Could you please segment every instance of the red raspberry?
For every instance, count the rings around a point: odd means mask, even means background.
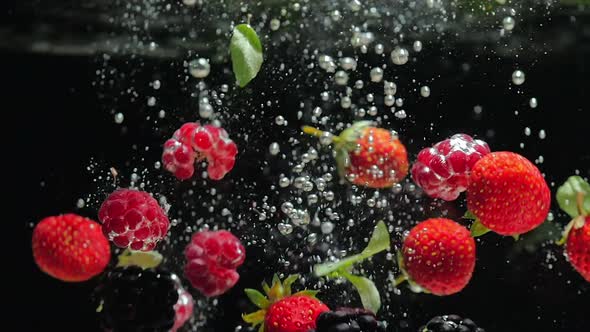
[[[412,178],[417,185],[421,187],[428,196],[445,200],[450,201],[457,199],[461,192],[465,191],[469,184],[469,179],[472,168],[477,161],[490,152],[488,145],[483,140],[475,140],[467,134],[455,134],[450,138],[437,143],[432,147],[421,150],[411,170]]]
[[[590,283],[590,216],[586,216],[585,219],[584,225],[580,228],[573,227],[570,232],[567,239],[566,248],[567,256],[571,264],[582,276],[586,280]]]
[[[184,268],[186,278],[191,282],[192,286],[208,297],[221,295],[234,286],[239,279],[239,275],[235,270],[245,261],[245,250],[238,238],[228,231],[223,230],[219,231],[203,231],[194,234],[190,242],[185,249],[186,264]]]
[[[192,297],[179,283],[178,288],[178,298],[177,302],[174,306],[175,314],[175,321],[173,326],[170,332],[175,332],[181,327],[189,320],[193,312],[194,302]]]
[[[168,218],[165,213],[156,200],[147,193],[142,191],[127,189],[119,189],[110,194],[100,207],[99,214],[99,218],[103,225],[103,233],[119,247],[123,248],[127,247],[133,250],[149,251],[153,249],[159,241],[165,237],[169,229],[170,225]]]
[[[164,166],[167,170],[171,172],[180,180],[184,180],[190,178],[194,173],[194,164],[206,158],[208,162],[208,166],[207,170],[210,178],[214,180],[219,180],[225,176],[233,167],[235,163],[235,157],[238,151],[236,145],[229,137],[227,133],[224,129],[210,125],[201,126],[199,123],[185,123],[182,127],[175,132],[172,138],[165,142],[162,158]]]
[[[99,224],[89,219],[73,214],[67,214],[59,216],[47,217],[37,224],[33,232],[32,243],[33,254],[35,261],[41,270],[55,278],[65,281],[85,281],[95,276],[104,270],[110,259],[110,249],[108,241],[102,233]]]
[[[428,291],[436,295],[450,295],[458,292],[466,286],[471,278],[475,264],[475,242],[466,228],[449,219],[439,218],[425,220],[414,227],[404,241],[402,250],[403,262],[403,267],[412,281]]]

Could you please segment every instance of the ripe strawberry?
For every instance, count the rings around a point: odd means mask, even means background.
[[[575,269],[577,271],[581,274],[583,278],[590,282],[590,216],[586,216],[584,219],[584,223],[582,227],[573,227],[567,236],[566,250],[567,256],[570,262]]]
[[[316,319],[322,312],[329,311],[328,307],[315,297],[316,291],[310,291],[306,290],[291,295],[291,285],[298,277],[298,275],[292,275],[286,278],[282,283],[275,274],[271,288],[265,283],[263,283],[263,288],[268,297],[253,289],[246,289],[245,291],[250,300],[261,309],[257,311],[243,316],[244,321],[254,326],[261,325],[259,331],[272,332],[306,332],[316,328]]]
[[[406,148],[399,140],[395,134],[385,129],[373,127],[371,121],[361,121],[355,123],[350,127],[346,129],[337,137],[333,137],[334,147],[339,174],[354,184],[374,188],[387,188],[399,182],[407,175],[409,166]],[[303,131],[308,134],[320,137],[327,134],[312,127],[304,126]]]
[[[103,224],[103,233],[119,247],[125,248],[127,247],[134,250],[149,251],[153,249],[159,241],[165,237],[169,229],[170,225],[169,221],[165,213],[156,200],[147,193],[136,190],[128,189],[118,189],[109,195],[102,204],[98,213],[99,219]]]
[[[198,162],[206,158],[208,162],[207,172],[210,178],[214,180],[219,180],[225,176],[233,167],[235,163],[235,157],[238,151],[236,145],[229,137],[227,133],[224,129],[211,125],[201,126],[198,122],[184,124],[174,133],[173,137],[165,142],[162,158],[165,169],[171,172],[180,180],[184,180],[193,176],[195,160]]]
[[[66,214],[58,216],[47,217],[37,224],[33,232],[32,243],[34,260],[41,270],[55,278],[71,282],[88,280],[104,270],[110,259],[110,249],[108,241],[102,233],[99,224],[89,219],[73,214]]]
[[[224,293],[235,285],[239,279],[239,275],[235,270],[245,261],[245,250],[239,239],[228,231],[222,230],[220,231],[203,231],[196,233],[192,236],[191,242],[185,247],[185,256],[187,261],[184,268],[185,276],[191,282],[192,286],[208,297],[217,296]]]
[[[469,183],[469,179],[472,166],[485,155],[491,152],[485,141],[476,140],[465,134],[455,134],[450,138],[437,143],[432,147],[423,149],[418,155],[417,159],[412,167],[411,171],[414,182],[423,189],[428,196],[445,200],[450,201],[457,199],[461,192],[465,191]]]
[[[404,241],[401,253],[400,265],[405,277],[427,291],[436,295],[449,295],[461,291],[468,283],[471,278],[475,264],[475,242],[466,228],[451,220],[442,218],[434,218],[425,220],[414,227]]]
[[[468,208],[479,220],[482,225],[495,232],[502,235],[516,235],[528,232],[541,224],[547,217],[550,205],[550,191],[541,173],[532,163],[522,156],[511,152],[494,152],[486,155],[477,162],[472,169],[470,182],[467,192],[467,202]]]

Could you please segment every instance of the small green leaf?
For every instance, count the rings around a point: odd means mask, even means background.
[[[351,282],[356,289],[361,299],[364,308],[370,310],[374,313],[377,313],[380,308],[381,304],[380,294],[375,285],[373,281],[365,277],[360,276],[356,276],[348,273],[342,273],[342,276],[346,278],[350,282]]]
[[[263,61],[262,46],[260,41],[256,33],[249,24],[240,24],[234,28],[232,37],[230,43],[230,49],[233,71],[239,86],[242,87],[246,86],[258,73],[261,67]]]
[[[468,209],[462,218],[464,219],[475,220],[478,218],[469,210]]]
[[[266,312],[265,310],[258,310],[258,311],[248,314],[242,315],[242,318],[246,323],[253,324],[253,327],[264,322],[264,320]]]
[[[298,292],[292,295],[295,296],[304,296],[311,297],[315,298],[316,296],[319,292],[318,290],[303,290]]]
[[[246,288],[244,291],[251,302],[261,309],[263,309],[267,308],[270,304],[269,300],[260,292],[254,289]]]
[[[475,220],[471,226],[470,231],[471,229],[471,234],[473,237],[477,237],[485,234],[491,231],[490,230],[482,224],[479,219],[475,219]]]
[[[367,247],[359,254],[353,255],[337,262],[332,262],[320,264],[314,266],[314,274],[319,277],[324,276],[334,271],[339,270],[343,271],[348,267],[354,264],[372,256],[382,251],[390,248],[390,239],[387,227],[383,221],[379,221],[374,231]]]
[[[291,285],[301,276],[298,274],[292,274],[294,275],[289,275],[283,282],[284,296],[286,297],[291,295]]]
[[[579,215],[579,208],[577,202],[579,192],[580,193],[585,196],[583,198],[582,209],[586,211],[590,211],[590,184],[579,176],[570,176],[563,185],[559,187],[556,194],[556,198],[560,208],[573,218]]]

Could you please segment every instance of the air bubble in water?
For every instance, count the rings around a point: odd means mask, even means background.
[[[421,41],[420,40],[416,40],[413,44],[413,50],[416,52],[421,52],[423,45]]]
[[[360,1],[358,0],[351,0],[349,4],[349,8],[354,12],[358,11],[360,10],[362,5]]]
[[[352,101],[351,103],[351,98],[347,96],[345,96],[341,98],[341,107],[346,109],[349,108],[350,108]]]
[[[290,224],[283,223],[279,223],[277,226],[277,227],[279,231],[282,235],[286,235],[291,234],[293,230],[293,226]]]
[[[383,76],[383,71],[381,68],[377,67],[374,68],[370,70],[370,77],[372,82],[379,82],[382,80]]]
[[[277,155],[280,151],[280,147],[278,143],[276,142],[272,142],[269,147],[269,151],[271,154],[272,155]]]
[[[538,135],[540,139],[544,139],[546,138],[546,134],[545,130],[541,129],[538,134]]]
[[[529,106],[532,108],[536,108],[538,106],[538,102],[536,98],[534,97],[529,100]]]
[[[530,136],[531,134],[531,129],[528,127],[526,127],[524,131],[524,133],[526,136]]]
[[[339,63],[341,67],[345,70],[355,70],[357,65],[357,63],[355,59],[350,57],[343,57],[345,58],[340,58]]]
[[[323,234],[331,234],[334,229],[334,225],[333,223],[328,221],[329,222],[323,222],[320,227]]]
[[[425,98],[430,96],[430,88],[427,86],[422,86],[420,90],[420,93],[422,97],[426,97]]]
[[[520,85],[524,83],[525,81],[525,74],[523,71],[519,70],[515,70],[512,74],[512,82],[516,85]]]
[[[158,90],[161,86],[161,82],[158,80],[156,80],[152,82],[152,85],[153,89]]]
[[[384,48],[383,44],[376,44],[374,47],[374,49],[375,53],[379,55],[383,54],[384,50]]]
[[[152,96],[148,98],[147,103],[148,106],[152,107],[156,105],[156,98]]]
[[[270,22],[270,29],[273,31],[275,31],[279,29],[281,23],[279,19],[273,18]]]
[[[284,176],[279,179],[279,186],[283,188],[288,187],[290,184],[290,179]]]
[[[189,64],[189,72],[193,77],[198,78],[203,78],[208,76],[210,72],[210,67],[209,60],[204,58],[199,58],[195,60],[192,60]]]
[[[285,120],[283,116],[279,115],[275,118],[275,123],[278,125],[283,125],[285,124]]]
[[[503,28],[508,31],[512,30],[515,26],[515,21],[513,17],[508,16],[504,18],[502,22]]]
[[[397,90],[397,87],[395,83],[393,82],[384,81],[384,94],[387,95],[395,95]]]
[[[122,113],[116,113],[114,117],[114,119],[115,123],[120,124],[124,121],[124,114]]]
[[[394,64],[399,65],[403,65],[407,63],[409,58],[409,52],[404,48],[397,46],[391,53],[391,59]]]
[[[82,208],[85,206],[85,202],[84,199],[81,198],[77,200],[76,204],[77,208],[81,209]]]
[[[281,211],[286,214],[288,215],[293,211],[294,207],[292,203],[288,202],[284,202],[281,206]]]
[[[213,113],[213,107],[208,103],[200,103],[199,106],[199,116],[203,118],[210,118]]]
[[[346,85],[348,81],[348,74],[345,72],[341,70],[339,71],[337,71],[334,76],[334,80],[337,85]]]

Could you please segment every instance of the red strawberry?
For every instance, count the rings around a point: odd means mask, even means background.
[[[583,278],[590,282],[590,216],[586,216],[585,218],[579,220],[584,220],[583,226],[578,228],[574,226],[567,236],[566,251],[568,259],[574,268],[581,274]]]
[[[88,280],[104,270],[110,259],[110,249],[108,241],[103,234],[99,224],[89,219],[73,214],[65,214],[58,216],[47,217],[37,224],[34,230],[32,239],[33,255],[36,263],[42,271],[58,279],[71,282]]]
[[[203,231],[196,233],[192,236],[191,242],[185,247],[185,256],[187,261],[184,268],[185,276],[191,282],[192,286],[208,297],[217,296],[223,294],[235,285],[239,279],[239,275],[235,270],[245,261],[245,250],[239,239],[228,231],[222,230],[220,231]]]
[[[470,183],[467,192],[467,202],[468,208],[479,220],[483,226],[501,235],[516,235],[525,233],[537,227],[544,221],[548,214],[551,200],[550,191],[541,173],[530,161],[518,154],[510,152],[494,152],[486,155],[477,162],[472,169]]]
[[[422,188],[428,196],[445,200],[450,201],[457,199],[461,192],[465,191],[469,183],[469,178],[473,165],[485,155],[491,152],[488,146],[484,141],[474,139],[468,135],[464,134],[455,134],[450,138],[437,143],[432,147],[421,150],[411,170],[412,177],[415,183]]]
[[[371,121],[361,121],[355,123],[336,137],[332,137],[339,174],[354,184],[374,188],[387,188],[401,181],[408,173],[409,166],[406,148],[399,140],[396,135],[385,129],[373,127]],[[308,126],[303,126],[303,132],[320,137],[330,134]]]
[[[257,311],[243,316],[244,321],[251,323],[254,327],[261,324],[260,331],[271,332],[307,332],[316,328],[316,319],[321,312],[329,311],[329,308],[322,302],[315,297],[316,291],[310,291],[306,290],[291,295],[291,285],[298,277],[298,275],[292,275],[286,278],[282,283],[275,274],[271,288],[264,282],[263,287],[268,297],[253,289],[246,289],[245,291],[250,300],[261,309]]]
[[[451,220],[442,218],[433,218],[424,221],[416,225],[405,239],[401,253],[400,266],[404,274],[404,279],[408,278],[410,282],[416,284],[430,293],[437,295],[449,295],[461,291],[468,283],[471,278],[475,264],[475,242],[466,228]]]
[[[197,122],[193,123],[186,123],[179,129],[175,132],[172,138],[165,142],[162,158],[165,169],[171,172],[180,180],[184,180],[193,176],[195,161],[207,160],[209,165],[207,169],[209,177],[214,180],[219,180],[225,176],[233,167],[235,163],[235,157],[238,151],[236,145],[229,137],[227,133],[224,129],[211,125],[202,126]]]
[[[175,332],[181,327],[189,320],[193,313],[194,302],[192,296],[181,286],[179,281],[177,287],[178,294],[178,298],[177,302],[174,306],[175,314],[175,321],[173,326],[170,332]]]
[[[166,236],[170,226],[169,220],[164,211],[156,200],[148,193],[136,190],[128,189],[119,189],[110,194],[101,205],[98,215],[100,220],[103,224],[103,233],[119,247],[125,248],[127,247],[133,250],[150,251],[156,246],[156,244]]]

